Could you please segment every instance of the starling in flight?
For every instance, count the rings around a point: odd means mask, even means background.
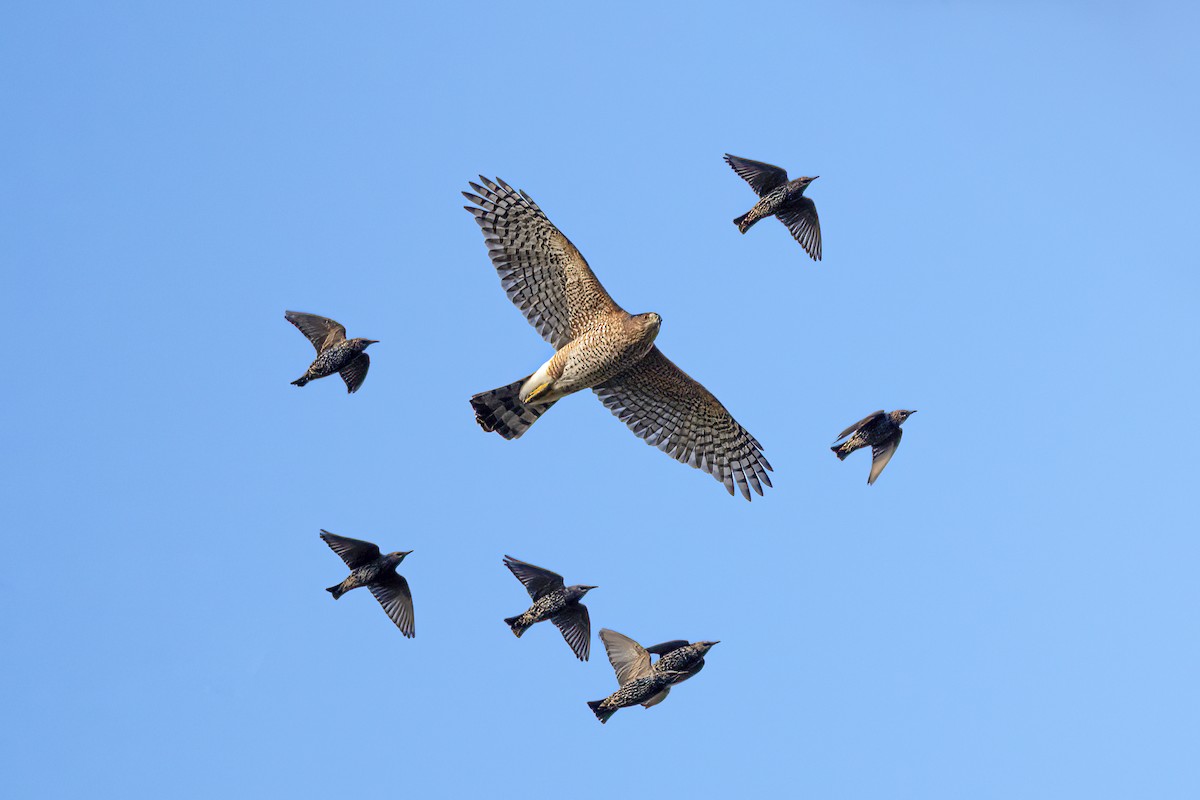
[[[482,184],[470,184],[478,194],[463,193],[475,205],[467,207],[482,230],[491,259],[509,298],[557,352],[534,373],[513,383],[470,398],[479,426],[510,440],[519,437],[560,398],[591,388],[605,406],[638,436],[679,461],[712,474],[733,495],[735,484],[749,501],[751,488],[761,495],[771,469],[757,440],[744,429],[711,393],[662,354],[654,344],[662,320],[657,313],[629,314],[613,301],[574,245],[555,227],[527,194],[481,177]]]
[[[744,235],[758,220],[775,215],[788,229],[813,260],[820,261],[822,257],[820,225],[814,201],[803,194],[808,185],[820,176],[798,178],[789,182],[786,170],[776,166],[727,154],[723,158],[738,175],[748,182],[761,199],[749,211],[732,221]]]
[[[320,536],[352,571],[350,575],[340,583],[327,589],[335,600],[353,589],[366,586],[374,596],[405,637],[412,638],[415,634],[412,596],[406,579],[395,572],[395,568],[413,551],[398,551],[382,555],[378,546],[370,542],[339,536],[321,529]]]
[[[892,457],[900,442],[903,432],[900,426],[916,411],[898,410],[886,413],[880,409],[845,429],[834,442],[847,439],[840,444],[836,444],[830,448],[840,460],[844,460],[849,454],[863,447],[872,446],[872,465],[868,480],[869,485],[873,484]]]
[[[599,634],[604,643],[611,663],[616,673],[620,688],[604,700],[587,702],[589,707],[603,724],[620,708],[640,704],[648,708],[660,703],[667,697],[671,686],[682,682],[698,673],[704,667],[704,656],[718,641],[706,641],[689,643],[685,640],[675,640],[644,648],[627,636],[608,629],[602,629]],[[651,654],[659,655],[658,661],[651,665]]]
[[[291,384],[304,387],[309,381],[339,373],[346,384],[348,393],[356,392],[364,381],[370,364],[369,356],[364,352],[368,346],[379,341],[362,338],[347,339],[345,327],[331,319],[306,313],[287,311],[284,317],[299,329],[316,348],[317,356],[304,375]]]
[[[556,625],[579,660],[587,661],[590,653],[590,620],[587,607],[578,601],[596,586],[576,585],[565,587],[563,578],[556,573],[527,563],[506,555],[503,562],[525,587],[534,602],[525,613],[503,620],[518,638],[533,624],[549,619]]]

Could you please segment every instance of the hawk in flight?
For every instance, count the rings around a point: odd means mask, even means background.
[[[479,177],[483,185],[470,183],[476,193],[462,193],[473,205],[465,207],[481,227],[490,256],[509,298],[557,352],[530,376],[471,398],[478,424],[486,431],[495,431],[508,440],[518,438],[561,397],[591,388],[606,407],[638,436],[679,461],[712,474],[733,495],[735,484],[749,501],[752,489],[762,496],[771,468],[758,441],[744,429],[712,394],[663,355],[654,343],[662,320],[656,313],[629,314],[613,301],[573,244],[555,227],[529,196],[499,181]]]

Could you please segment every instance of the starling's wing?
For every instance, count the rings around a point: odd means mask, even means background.
[[[748,501],[751,487],[759,494],[763,493],[762,485],[772,486],[767,473],[772,468],[763,455],[759,442],[740,425],[711,393],[681,370],[654,347],[639,363],[593,390],[610,411],[629,426],[635,434],[679,461],[712,474],[733,495],[735,482]]]
[[[412,638],[415,634],[412,596],[408,583],[404,577],[388,569],[376,582],[369,584],[370,591],[381,605],[389,617],[397,626],[405,637]]]
[[[702,670],[705,664],[704,659],[700,659],[696,664],[686,671],[684,675],[677,677],[672,680],[672,685],[676,685],[685,681],[696,675],[700,671]]]
[[[867,484],[872,485],[891,459],[897,449],[903,434],[903,429],[898,429],[894,437],[881,444],[874,445],[872,449],[872,465]]]
[[[318,354],[331,345],[346,339],[346,330],[341,324],[331,319],[316,315],[299,312],[287,311],[284,317],[300,330],[310,341],[314,346]]]
[[[807,197],[802,196],[786,205],[776,213],[777,218],[787,226],[792,235],[815,261],[820,261],[822,257],[822,250],[820,226],[814,201]]]
[[[648,653],[659,655],[660,657],[666,654],[689,644],[688,640],[672,640],[645,648]]]
[[[502,181],[493,182],[481,176],[482,185],[470,183],[478,194],[462,193],[474,206],[465,206],[474,216],[483,232],[490,256],[508,296],[544,338],[557,349],[565,345],[594,320],[620,310],[599,282],[578,250],[549,220],[527,194],[514,190]]]
[[[668,695],[670,691],[670,687],[664,689],[646,701],[641,704],[645,708],[649,708],[662,702]]]
[[[586,606],[580,603],[572,603],[562,611],[551,617],[551,621],[557,626],[564,638],[575,654],[581,661],[587,661],[590,654],[590,620],[588,611]]]
[[[599,635],[605,646],[609,660],[615,671],[619,684],[623,686],[632,681],[649,675],[653,672],[650,662],[650,654],[635,641],[628,637],[609,629],[601,629]]]
[[[322,529],[320,533],[321,538],[341,557],[348,567],[352,570],[378,559],[382,556],[378,545],[365,541],[336,535]]]
[[[848,427],[839,434],[835,439],[835,443],[848,436],[867,424],[882,416],[885,412],[881,410],[874,412]]]
[[[564,588],[564,581],[561,575],[506,555],[503,562],[526,588],[531,598],[536,601],[549,592]]]
[[[370,364],[369,356],[365,352],[361,354],[340,371],[340,375],[346,384],[348,393],[353,393],[357,391],[365,380]]]
[[[726,154],[724,159],[738,175],[748,182],[752,188],[760,197],[788,182],[787,172],[782,168],[769,164]]]

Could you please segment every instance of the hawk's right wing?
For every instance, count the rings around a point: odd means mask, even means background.
[[[479,176],[484,185],[469,184],[479,194],[462,193],[475,206],[466,206],[482,229],[492,262],[510,299],[545,339],[557,349],[568,343],[593,320],[620,309],[595,277],[579,251],[551,222],[528,195],[516,191],[499,179],[495,182]]]
[[[594,389],[601,401],[638,436],[680,462],[712,474],[733,495],[735,482],[746,500],[751,500],[750,487],[762,496],[762,485],[772,486],[767,472],[772,470],[757,440],[739,424],[712,394],[654,348],[632,368]]]

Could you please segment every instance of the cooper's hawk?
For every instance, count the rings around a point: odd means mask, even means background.
[[[654,344],[661,321],[656,313],[631,315],[615,304],[572,243],[555,227],[527,194],[481,177],[482,185],[470,183],[477,194],[463,193],[475,206],[466,206],[482,229],[489,252],[506,294],[557,352],[531,376],[471,398],[478,422],[485,431],[495,431],[507,439],[517,439],[560,398],[591,387],[603,403],[637,435],[679,461],[714,475],[733,495],[735,483],[748,501],[751,487],[761,495],[771,469],[757,440],[748,433],[713,395],[664,356]]]

